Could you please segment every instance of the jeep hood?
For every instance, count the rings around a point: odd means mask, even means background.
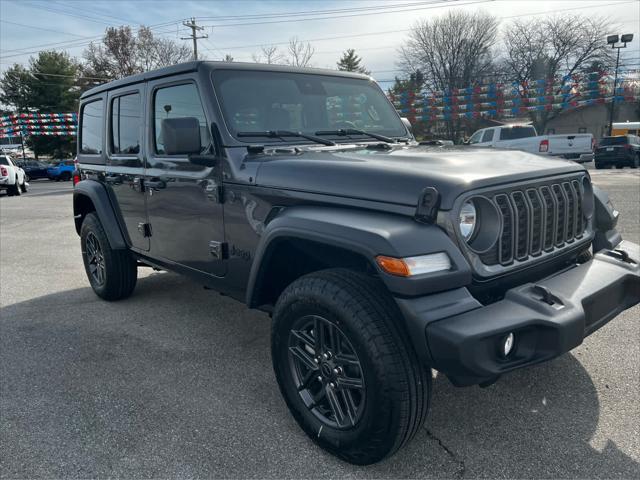
[[[312,150],[294,154],[275,154],[263,160],[256,176],[256,184],[260,186],[346,197],[410,206],[415,206],[424,187],[435,187],[441,195],[441,209],[450,209],[456,197],[468,190],[573,172],[584,171],[583,167],[573,162],[518,151],[477,148],[440,148],[413,146],[407,146],[385,150]]]

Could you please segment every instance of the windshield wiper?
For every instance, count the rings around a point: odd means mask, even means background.
[[[335,135],[339,136],[356,135],[364,135],[388,143],[397,143],[396,140],[386,136],[364,131],[362,130],[348,128],[350,129],[342,129],[327,131],[319,131],[314,133],[317,135]]]
[[[297,137],[309,140],[328,146],[336,146],[335,142],[312,135],[305,134],[301,132],[297,132],[284,130],[269,130],[265,131],[257,131],[253,132],[247,131],[237,132],[237,137],[251,137],[255,136],[272,138],[287,137]]]

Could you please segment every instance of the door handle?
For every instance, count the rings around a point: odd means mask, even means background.
[[[166,182],[162,180],[158,179],[152,179],[148,180],[144,180],[143,184],[146,188],[157,189],[161,189],[166,188]]]

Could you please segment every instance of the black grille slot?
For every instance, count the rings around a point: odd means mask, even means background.
[[[563,247],[584,236],[587,223],[583,216],[582,180],[569,180],[516,190],[509,190],[492,195],[492,199],[501,217],[502,229],[495,245],[478,256],[484,265],[511,264],[514,260],[525,261],[531,257]]]
[[[555,242],[556,246],[562,246],[564,243],[566,238],[567,224],[567,201],[562,189],[558,184],[552,185],[552,189],[557,205],[557,214],[556,229]]]
[[[529,218],[530,214],[527,202],[523,193],[518,191],[512,193],[512,198],[515,216],[515,251],[516,259],[521,260],[526,259],[529,254]]]
[[[537,255],[541,252],[544,235],[545,222],[543,222],[544,210],[540,195],[535,189],[529,189],[527,192],[527,196],[531,212],[530,249],[532,255]]]
[[[513,258],[514,225],[514,215],[508,196],[504,194],[500,194],[495,196],[495,202],[498,207],[503,220],[503,225],[501,234],[499,240],[499,246],[498,257],[500,263],[505,264],[512,262]]]
[[[543,249],[547,250],[551,250],[553,247],[555,235],[555,228],[557,224],[557,205],[549,187],[543,186],[540,190],[544,204],[546,215],[544,222],[545,222],[545,232]]]
[[[567,199],[567,233],[566,240],[569,242],[573,242],[575,235],[576,220],[575,213],[576,199],[575,199],[573,190],[569,182],[564,182],[562,186]]]
[[[573,180],[571,184],[573,188],[576,200],[575,217],[576,221],[575,226],[575,237],[580,239],[583,235],[584,231],[584,221],[582,205],[582,190],[580,184],[577,180]]]

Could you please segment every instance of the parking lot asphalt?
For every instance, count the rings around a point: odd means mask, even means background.
[[[504,376],[499,382],[487,388],[454,388],[445,378],[436,376],[431,409],[425,426],[409,446],[387,461],[368,467],[355,467],[328,455],[307,439],[289,414],[276,385],[269,354],[269,317],[173,274],[142,269],[135,294],[125,301],[110,303],[99,300],[88,286],[81,260],[79,241],[73,227],[70,183],[32,182],[28,195],[0,198],[0,474],[1,478],[77,477],[374,478],[640,478],[640,306],[629,310],[589,337],[579,348],[551,362]],[[592,171],[594,183],[609,191],[621,215],[619,228],[627,239],[640,242],[640,170]]]

